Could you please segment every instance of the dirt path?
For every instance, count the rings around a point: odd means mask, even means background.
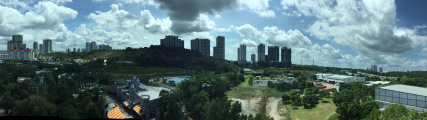
[[[281,117],[279,110],[278,112],[278,107],[280,103],[281,105],[281,98],[277,98],[271,97],[272,98],[268,98],[266,108],[266,113],[267,111],[266,115],[267,115],[274,118],[276,120],[280,120],[282,119],[282,115]]]

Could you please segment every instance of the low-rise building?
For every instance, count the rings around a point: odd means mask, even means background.
[[[316,74],[316,78],[325,82],[331,83],[336,84],[334,83],[347,84],[353,82],[360,82],[364,83],[365,81],[365,77],[349,76],[345,75],[341,75],[325,73],[318,73],[320,74]]]
[[[427,88],[414,86],[399,84],[393,84],[395,85],[390,85],[386,86],[378,87],[375,88],[375,99],[381,111],[388,107],[392,104],[400,104],[405,106],[408,110],[413,111],[411,110],[416,110],[421,113],[427,112]]]

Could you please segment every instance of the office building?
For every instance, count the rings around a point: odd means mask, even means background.
[[[411,110],[416,110],[421,113],[427,112],[427,88],[414,86],[398,84],[392,84],[394,85],[389,85],[375,88],[375,100],[377,103],[379,107],[379,109],[385,109],[391,105],[392,104],[399,104],[405,106],[408,110],[413,111]]]
[[[198,38],[191,40],[191,50],[199,51],[202,55],[206,56],[210,56],[210,40],[208,39],[203,39]]]
[[[372,65],[371,68],[371,70],[377,72],[377,66],[376,65]]]
[[[291,58],[291,48],[286,47],[282,47],[281,50],[281,62],[282,60],[283,64],[284,62],[286,67],[290,67],[292,65]]]
[[[279,46],[268,46],[268,51],[269,61],[274,62],[279,62]]]
[[[73,48],[73,52],[76,52],[76,48]]]
[[[255,54],[251,54],[251,62],[253,63],[257,62],[255,60],[255,57],[256,59]]]
[[[242,43],[238,49],[238,63],[241,64],[246,64],[246,45],[242,45]]]
[[[35,41],[33,44],[33,48],[34,50],[38,49],[38,42]]]
[[[381,67],[379,67],[379,72],[382,73],[383,72],[383,68]]]
[[[213,55],[214,53],[213,57],[216,58],[225,59],[225,37],[223,36],[218,36],[216,39],[216,45],[213,49]]]
[[[78,47],[77,52],[80,52],[80,48],[79,49]]]
[[[67,48],[66,51],[66,53],[70,53],[70,48]]]
[[[257,51],[258,57],[258,61],[265,61],[265,46],[262,42],[259,46],[258,44],[258,50]]]
[[[44,49],[43,47],[44,52],[43,53],[45,54],[54,52],[52,50],[52,41],[50,39],[46,39],[44,40],[43,41],[43,45]]]
[[[183,48],[184,48],[184,41],[178,38],[178,36],[168,35],[169,36],[165,36],[165,38],[160,40],[160,44],[161,42],[160,46],[170,47]]]

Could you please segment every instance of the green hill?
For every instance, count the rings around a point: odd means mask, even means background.
[[[188,69],[192,70],[201,68],[207,70],[220,72],[237,71],[239,70],[239,68],[225,60],[218,59],[208,56],[202,56],[199,52],[181,48],[175,48],[159,46],[151,46],[148,48],[142,48],[136,49],[128,48],[119,52],[115,52],[115,54],[111,54],[108,59],[108,63],[118,63],[115,61],[133,61],[136,65],[144,67],[166,67],[177,68]],[[96,54],[89,56],[100,56]]]

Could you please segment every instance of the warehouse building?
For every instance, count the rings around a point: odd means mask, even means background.
[[[360,82],[364,83],[365,81],[365,77],[350,76],[344,75],[340,75],[324,73],[318,73],[320,74],[316,74],[316,78],[321,81],[336,84],[334,83],[347,84],[353,82]]]
[[[388,107],[392,104],[401,104],[405,106],[408,110],[418,110],[418,112],[422,113],[427,112],[427,96],[427,88],[398,84],[393,84],[395,85],[390,85],[386,86],[378,87],[375,88],[375,100],[379,106],[380,109],[382,110]]]

